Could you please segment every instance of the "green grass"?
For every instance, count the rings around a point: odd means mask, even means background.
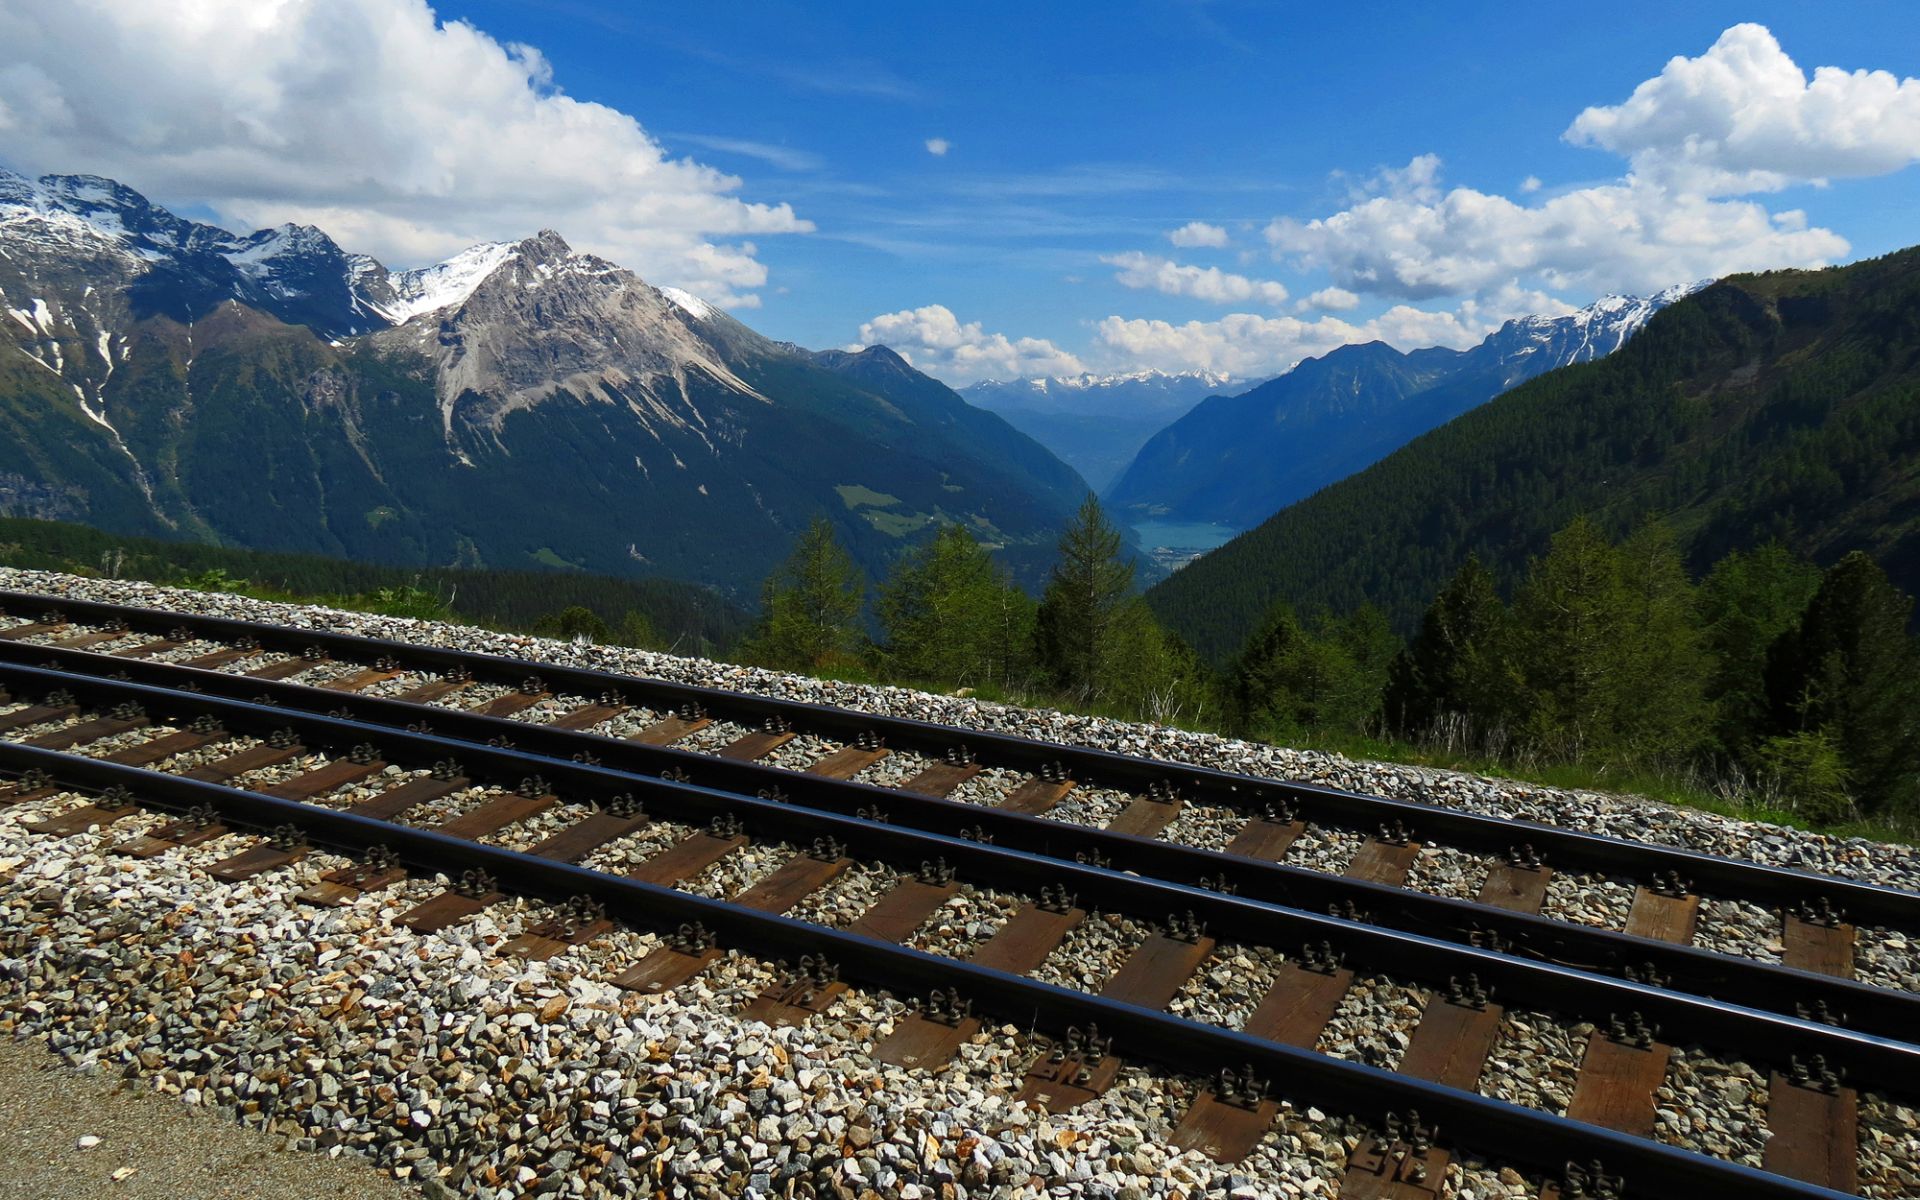
[[[884,508],[900,503],[899,498],[858,484],[836,485],[834,490],[839,494],[846,507],[851,510],[864,506]]]
[[[1554,761],[1517,761],[1460,753],[1377,736],[1318,732],[1294,740],[1265,742],[1286,749],[1337,754],[1360,761],[1439,769],[1564,790],[1596,791],[1638,797],[1682,808],[1692,808],[1743,821],[1762,822],[1838,837],[1857,837],[1885,843],[1920,845],[1920,829],[1865,819],[1822,825],[1789,809],[1697,775]],[[984,684],[968,689],[970,699],[1030,708],[1049,708],[1068,714],[1138,722],[1142,716],[1114,705],[1080,703],[1044,690]],[[897,686],[950,695],[956,690],[940,682],[885,677],[862,662],[846,662],[809,674],[817,678],[850,683]],[[1223,726],[1212,712],[1161,723],[1192,732],[1213,734],[1261,743],[1265,740]]]

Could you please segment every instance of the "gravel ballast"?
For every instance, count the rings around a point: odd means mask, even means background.
[[[325,853],[242,885],[214,884],[198,870],[246,844],[235,836],[145,862],[104,852],[136,825],[58,840],[26,834],[19,823],[74,802],[60,797],[0,812],[0,1035],[31,1039],[103,1077],[224,1114],[232,1131],[343,1158],[363,1154],[384,1173],[478,1200],[545,1195],[1000,1197],[1329,1196],[1362,1129],[1335,1114],[1287,1109],[1250,1160],[1229,1168],[1166,1148],[1164,1137],[1202,1081],[1130,1068],[1099,1102],[1059,1117],[1030,1113],[1010,1101],[1031,1044],[1019,1027],[986,1028],[947,1072],[899,1072],[867,1057],[904,1008],[893,998],[854,992],[804,1027],[769,1030],[732,1014],[772,978],[772,965],[734,955],[674,994],[645,1000],[605,982],[659,943],[654,933],[623,929],[542,965],[501,957],[495,948],[545,911],[513,901],[428,938],[396,925],[398,914],[445,885],[425,878],[333,911],[293,903],[298,887],[345,861]],[[476,650],[1000,731],[1552,823],[1913,888],[1920,886],[1914,850],[1757,825],[1641,800],[1351,760],[1157,727],[791,676],[686,658],[107,581],[0,569],[0,586]],[[1765,1078],[1686,1048],[1660,1097],[1660,1139],[1754,1162],[1765,1144]],[[1481,1086],[1486,1093],[1561,1112],[1590,1028],[1510,1012]],[[1379,1065],[1395,1063],[1428,998],[1391,979],[1363,979],[1323,1038],[1323,1051]],[[1280,960],[1270,949],[1221,945],[1174,1005],[1184,1017],[1232,1025],[1245,1018]],[[1905,1195],[1920,1134],[1912,1110],[1862,1096],[1867,1195]],[[1088,919],[1039,974],[1094,991],[1147,931],[1110,913]],[[1017,902],[967,887],[909,941],[938,953],[963,954],[1002,922]],[[1777,959],[1777,929],[1764,909],[1714,901],[1702,910],[1702,946]],[[1563,918],[1619,928],[1631,891],[1614,881],[1557,876],[1547,907]],[[857,865],[793,915],[845,927],[893,882],[892,871]],[[795,851],[770,845],[734,855],[687,886],[712,895],[736,895]],[[1912,949],[1903,933],[1861,930],[1861,978],[1913,986]],[[1485,872],[1471,858],[1429,847],[1410,882],[1440,895],[1470,895]],[[1359,835],[1309,828],[1288,861],[1339,871],[1361,841]],[[1536,1194],[1520,1176],[1469,1161],[1451,1168],[1456,1186],[1482,1199]],[[631,863],[689,831],[655,824],[593,856],[595,865]],[[1224,816],[1194,807],[1168,831],[1176,840],[1215,847],[1231,832]],[[1127,797],[1086,792],[1063,817],[1100,821]],[[894,783],[925,763],[903,753],[878,761],[862,778]],[[824,748],[800,738],[780,761],[799,768]],[[745,730],[716,722],[701,744],[721,745]],[[346,803],[392,782],[377,778],[324,802]],[[437,819],[488,794],[478,789],[442,803]],[[991,771],[962,798],[988,800]],[[637,711],[603,727],[645,724]]]

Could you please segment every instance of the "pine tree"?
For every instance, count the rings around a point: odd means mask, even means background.
[[[880,592],[879,611],[885,635],[888,666],[899,677],[950,686],[1006,681],[1016,669],[1011,654],[1030,630],[1032,605],[994,563],[986,550],[961,526],[948,526],[930,543],[902,560]]]
[[[1036,647],[1038,658],[1056,685],[1083,699],[1098,698],[1109,683],[1115,624],[1132,588],[1134,569],[1131,559],[1121,559],[1122,535],[1107,519],[1096,497],[1089,494],[1059,542],[1059,558],[1042,599],[1036,619]]]
[[[1525,685],[1526,730],[1532,742],[1573,758],[1588,750],[1609,747],[1617,698],[1616,662],[1619,642],[1627,633],[1628,598],[1623,587],[1619,555],[1595,524],[1580,516],[1552,538],[1548,555],[1533,562],[1515,603],[1515,660]]]
[[[858,621],[864,600],[864,584],[852,560],[824,518],[816,517],[800,538],[793,553],[765,581],[759,623],[741,648],[741,657],[770,666],[804,670],[818,669],[854,655],[860,642]]]
[[[1511,680],[1503,664],[1510,619],[1492,577],[1475,556],[1470,558],[1429,606],[1416,637],[1391,663],[1383,703],[1389,726],[1406,737],[1423,738],[1434,736],[1442,726],[1462,726],[1470,742],[1483,745],[1513,713]]]
[[[1711,666],[1701,626],[1697,591],[1688,574],[1672,529],[1660,520],[1648,520],[1618,548],[1624,623],[1612,660],[1612,744],[1640,762],[1672,762],[1707,744],[1711,718],[1706,689]]]
[[[1712,663],[1708,679],[1708,696],[1716,708],[1715,742],[1722,753],[1735,758],[1745,757],[1769,735],[1770,715],[1765,679],[1768,648],[1786,631],[1795,628],[1820,583],[1820,569],[1775,541],[1745,553],[1730,554],[1715,564],[1700,587],[1701,611],[1707,649]]]
[[[1274,607],[1229,669],[1228,688],[1239,724],[1250,733],[1270,738],[1292,738],[1322,730],[1358,731],[1378,708],[1381,680],[1391,652],[1368,617],[1342,622],[1318,621],[1319,631],[1310,630],[1285,604]]]
[[[1213,698],[1213,683],[1210,672],[1188,645],[1163,630],[1144,601],[1136,597],[1126,601],[1116,613],[1107,637],[1105,701],[1130,718],[1165,723],[1196,722],[1210,706]]]
[[[1766,678],[1773,718],[1780,733],[1825,732],[1837,746],[1860,806],[1870,812],[1911,817],[1920,813],[1920,656],[1906,627],[1914,600],[1893,586],[1879,566],[1867,555],[1855,550],[1826,571],[1797,628],[1781,636],[1769,651]]]

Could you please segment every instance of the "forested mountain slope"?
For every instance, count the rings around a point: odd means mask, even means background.
[[[712,585],[744,599],[816,515],[830,519],[862,566],[874,574],[945,524],[962,524],[1006,555],[1028,583],[1087,487],[1076,472],[994,414],[976,409],[884,348],[824,356],[766,338],[688,294],[658,287],[545,231],[517,242],[481,245],[434,267],[401,273],[342,250],[317,228],[289,226],[245,236],[178,218],[109,179],[0,174],[0,515],[79,521],[109,530],[398,565],[573,569],[618,576],[669,576]]]
[[[1654,313],[1702,285],[1686,283],[1648,297],[1608,296],[1571,314],[1511,319],[1478,345],[1466,350],[1432,347],[1403,352],[1381,342],[1344,345],[1240,395],[1210,397],[1152,437],[1105,495],[1110,505],[1130,518],[1214,523],[1249,529],[1285,507],[1365,468],[1412,440],[1516,385],[1560,366],[1602,358],[1626,342]]]
[[[1231,653],[1275,600],[1342,611],[1373,602],[1404,632],[1445,580],[1474,553],[1508,586],[1557,529],[1584,512],[1618,534],[1654,513],[1672,522],[1696,567],[1734,549],[1777,539],[1827,564],[1853,548],[1872,553],[1902,590],[1920,590],[1920,248],[1842,267],[1733,277],[1670,306],[1611,357],[1547,373],[1425,435],[1362,473],[1326,488],[1155,586],[1148,599],[1163,619],[1208,655]]]

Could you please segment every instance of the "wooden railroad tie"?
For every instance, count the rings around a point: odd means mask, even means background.
[[[1290,806],[1269,804],[1264,807],[1262,813],[1248,821],[1225,848],[1225,854],[1269,862],[1280,862],[1285,858],[1291,846],[1305,831],[1305,822],[1297,818]]]
[[[1656,1118],[1656,1090],[1665,1082],[1672,1048],[1658,1041],[1658,1029],[1637,1013],[1612,1016],[1604,1029],[1596,1029],[1589,1042],[1566,1113],[1570,1119],[1643,1137],[1652,1137]]]
[[[1149,838],[1155,838],[1178,817],[1184,807],[1184,803],[1174,786],[1163,781],[1154,781],[1145,793],[1133,799],[1127,807],[1106,823],[1106,832]]]
[[[1056,761],[1045,764],[1032,776],[1023,781],[997,803],[1005,811],[1030,815],[1042,815],[1056,807],[1077,785],[1069,776],[1063,764]]]
[[[1522,844],[1509,849],[1506,859],[1491,868],[1476,897],[1475,902],[1516,912],[1537,914],[1542,911],[1552,872],[1531,844]]]
[[[1343,874],[1348,878],[1393,886],[1403,886],[1419,854],[1421,844],[1413,840],[1405,825],[1396,820],[1385,824],[1358,849]]]
[[[226,882],[241,882],[260,874],[299,862],[311,851],[301,830],[291,825],[283,825],[272,831],[267,841],[220,861],[208,869],[210,876]]]

